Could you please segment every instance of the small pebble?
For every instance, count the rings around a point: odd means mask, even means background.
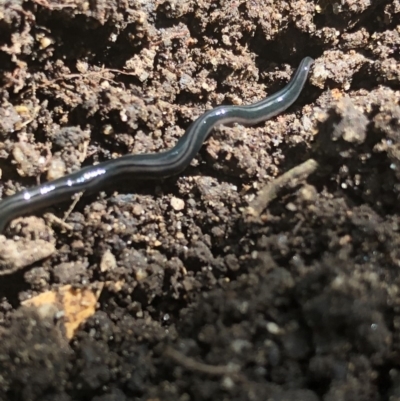
[[[179,211],[184,209],[185,205],[185,202],[181,199],[176,197],[172,197],[171,202],[170,201],[171,206],[175,211]]]
[[[116,259],[112,252],[110,250],[106,250],[102,257],[100,264],[100,268],[101,272],[105,272],[106,271],[115,269],[117,265]]]
[[[273,322],[268,322],[266,326],[267,330],[272,334],[276,335],[280,333],[281,331],[280,327],[275,323]]]
[[[47,173],[47,180],[50,181],[60,178],[64,176],[66,171],[66,167],[65,162],[61,159],[57,157],[55,157],[51,160]]]

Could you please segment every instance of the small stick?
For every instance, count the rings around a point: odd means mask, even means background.
[[[245,209],[245,214],[250,217],[259,217],[269,204],[273,200],[277,197],[280,190],[284,188],[294,188],[307,179],[309,175],[316,171],[318,164],[314,159],[310,159],[305,162],[293,168],[265,186],[258,194],[254,200],[250,202],[249,206]]]
[[[184,355],[178,351],[169,346],[168,345],[166,349],[163,354],[188,370],[206,374],[214,376],[220,376],[236,374],[239,372],[240,367],[237,365],[228,366],[230,365],[210,365],[199,362],[191,358]]]
[[[73,230],[73,226],[67,223],[62,219],[59,218],[52,213],[45,213],[44,216],[47,221],[51,224],[55,224],[60,226],[69,231],[71,231]]]
[[[76,205],[82,197],[84,193],[84,191],[80,191],[82,192],[77,193],[73,196],[73,200],[70,206],[64,215],[63,220],[64,221],[67,219],[75,207]]]

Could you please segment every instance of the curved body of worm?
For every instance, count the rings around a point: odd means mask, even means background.
[[[78,171],[58,179],[22,191],[0,201],[0,232],[2,232],[9,221],[16,217],[28,214],[52,205],[69,199],[74,194],[79,192],[92,193],[105,187],[109,183],[123,175],[128,175],[135,179],[159,179],[180,173],[187,167],[198,152],[214,127],[218,124],[225,124],[235,122],[246,125],[253,125],[266,120],[282,112],[294,103],[300,94],[308,76],[313,60],[309,57],[305,57],[301,62],[290,82],[282,89],[276,93],[254,104],[246,106],[219,106],[205,113],[192,123],[174,147],[166,151],[152,154],[130,154],[92,166],[85,167]]]

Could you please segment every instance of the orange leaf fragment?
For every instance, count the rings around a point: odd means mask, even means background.
[[[54,305],[59,311],[63,311],[63,322],[66,336],[68,340],[72,339],[79,326],[95,313],[97,303],[103,287],[103,283],[94,290],[87,288],[84,289],[74,288],[70,285],[66,285],[57,289],[52,291],[47,291],[23,302],[22,305],[30,307],[41,307],[45,305]]]

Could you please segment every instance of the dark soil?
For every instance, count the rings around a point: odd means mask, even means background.
[[[173,146],[191,122],[204,111],[220,104],[250,104],[283,87],[305,55],[316,59],[310,79],[298,101],[286,113],[256,127],[226,126],[217,128],[190,167],[181,176],[158,182],[136,182],[132,177],[97,194],[14,221],[0,239],[3,264],[0,282],[0,400],[186,401],[215,400],[322,401],[400,401],[400,0],[290,0],[214,1],[158,0],[82,1],[72,0],[8,0],[0,3],[0,139],[1,197],[6,197],[23,188],[126,153],[156,152]],[[23,307],[20,302],[67,284],[82,288],[105,282],[96,311],[68,342],[53,311]],[[315,171],[280,190],[260,214],[248,215],[248,207],[263,187],[310,159],[315,160]]]

